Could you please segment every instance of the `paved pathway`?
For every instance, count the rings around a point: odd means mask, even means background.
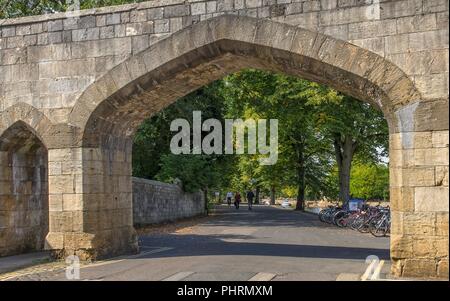
[[[97,264],[83,266],[80,274],[82,280],[233,280],[237,281],[258,280],[336,280],[341,275],[350,275],[363,274],[367,267],[365,260],[368,255],[375,255],[387,261],[382,272],[389,271],[389,238],[376,238],[368,234],[362,234],[351,230],[338,228],[320,222],[315,215],[284,209],[255,205],[253,211],[248,211],[244,203],[239,211],[222,205],[216,209],[217,216],[210,218],[186,231],[175,233],[153,234],[141,237],[140,242],[142,249],[141,254]],[[65,280],[65,271],[61,270],[19,277],[13,280]]]

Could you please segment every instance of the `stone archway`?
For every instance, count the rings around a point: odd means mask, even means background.
[[[77,100],[69,116],[69,123],[78,134],[72,147],[59,148],[50,153],[53,161],[62,163],[69,158],[74,162],[65,175],[60,177],[59,184],[50,188],[50,196],[70,200],[70,208],[56,212],[50,217],[50,221],[62,221],[47,236],[48,247],[64,254],[76,254],[86,258],[96,258],[135,251],[137,247],[132,221],[131,196],[131,138],[138,125],[146,118],[187,93],[227,74],[249,67],[282,72],[326,84],[352,96],[375,105],[383,111],[390,127],[391,183],[393,229],[391,244],[391,256],[393,260],[393,272],[397,275],[445,275],[448,271],[448,248],[441,246],[449,241],[443,229],[448,226],[448,186],[434,182],[435,167],[449,163],[411,156],[417,138],[429,134],[431,142],[420,149],[425,152],[433,149],[432,141],[440,141],[432,125],[427,125],[421,112],[432,111],[439,106],[423,99],[408,76],[389,61],[371,52],[328,36],[273,21],[224,15],[186,28],[153,45],[116,66],[89,86]],[[419,196],[429,193],[436,197],[431,206]],[[417,242],[434,246],[429,250],[424,250]],[[425,179],[432,169],[433,184]]]
[[[2,188],[0,195],[0,256],[16,254],[44,249],[45,238],[49,230],[48,177],[48,163],[47,150],[37,133],[23,121],[16,121],[0,135],[0,184]]]

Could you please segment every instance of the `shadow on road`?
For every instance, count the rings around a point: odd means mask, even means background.
[[[216,226],[221,227],[230,226],[237,227],[241,226],[262,227],[270,227],[274,226],[281,227],[293,227],[297,228],[302,227],[313,227],[332,228],[336,229],[336,227],[331,225],[326,224],[319,221],[317,215],[310,213],[295,211],[291,209],[284,209],[271,207],[263,205],[254,205],[252,211],[249,211],[247,206],[244,202],[239,210],[235,210],[233,207],[229,208],[225,206],[217,206],[211,211],[219,217],[210,220],[204,223],[205,226]]]
[[[261,243],[249,242],[253,237],[244,235],[185,235],[167,234],[162,237],[153,236],[141,238],[144,245],[149,246],[155,243],[174,248],[170,251],[152,254],[140,258],[158,258],[169,257],[192,256],[236,255],[243,256],[247,255],[258,256],[298,257],[309,258],[351,259],[360,260],[365,260],[368,255],[375,255],[382,259],[389,259],[389,250],[385,249],[327,246],[291,244]],[[239,240],[245,240],[245,242],[229,241],[234,239]]]

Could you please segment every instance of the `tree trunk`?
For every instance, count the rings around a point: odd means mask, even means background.
[[[272,185],[271,187],[270,202],[271,205],[275,205],[275,186]]]
[[[347,136],[342,140],[340,136],[335,138],[334,145],[339,176],[339,198],[343,205],[347,204],[350,198],[350,179],[351,167],[353,156],[357,146],[357,143],[353,141],[352,137]]]
[[[207,216],[209,212],[208,211],[208,190],[206,187],[204,190],[204,196],[205,202],[204,204],[205,208],[205,212]]]
[[[259,204],[260,191],[260,187],[258,186],[257,185],[255,192],[255,204]]]
[[[299,181],[298,186],[297,201],[296,206],[296,210],[304,211],[305,195],[305,188],[304,171],[302,177],[304,179],[300,180]]]
[[[301,145],[297,150],[297,170],[298,190],[297,197],[296,210],[304,211],[305,193],[306,184],[305,181],[305,174],[304,157],[303,148]]]

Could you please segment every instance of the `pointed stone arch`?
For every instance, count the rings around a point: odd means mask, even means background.
[[[426,252],[417,246],[412,246],[412,241],[449,242],[439,228],[448,226],[448,186],[439,187],[428,175],[449,167],[442,154],[448,153],[448,143],[442,142],[448,135],[448,116],[437,115],[449,104],[444,100],[442,105],[432,99],[424,99],[408,76],[392,62],[368,50],[326,35],[275,21],[231,15],[223,15],[185,28],[133,55],[104,74],[84,90],[76,101],[69,115],[68,125],[76,134],[60,160],[68,156],[75,162],[81,162],[81,168],[75,168],[67,182],[69,188],[54,192],[63,197],[70,190],[70,197],[78,202],[72,211],[71,232],[62,225],[52,230],[47,238],[51,247],[63,254],[77,254],[85,258],[107,257],[137,250],[136,234],[132,226],[132,198],[131,165],[132,136],[142,121],[184,95],[226,75],[248,67],[284,73],[325,84],[381,109],[389,125],[391,162],[390,167],[390,181],[392,212],[391,257],[393,261],[392,270],[395,275],[448,275],[448,250],[441,255],[436,255],[441,248],[435,247]],[[431,239],[420,231],[421,226],[414,225],[416,219],[436,235]],[[54,218],[60,220],[66,218],[62,209]],[[415,152],[416,143],[423,143],[419,151]],[[436,155],[436,160],[426,154]]]
[[[81,94],[69,116],[69,123],[84,131],[82,143],[86,146],[97,144],[99,133],[130,136],[144,119],[177,99],[202,86],[227,74],[249,67],[281,72],[326,84],[343,92],[379,107],[384,113],[390,125],[391,131],[396,132],[396,123],[392,114],[394,110],[411,103],[421,101],[421,96],[408,76],[399,68],[392,63],[376,54],[354,45],[317,32],[269,20],[230,15],[224,15],[189,26],[119,64],[93,83]]]
[[[5,118],[6,113],[2,115],[2,126],[9,125],[6,129],[1,131],[0,140],[0,256],[16,254],[44,249],[45,238],[49,230],[48,174],[48,154],[45,146],[36,130],[39,126],[42,119],[29,116],[31,108],[26,109],[14,111],[17,115],[11,113],[10,118]],[[18,120],[13,122],[12,115],[16,116]]]

